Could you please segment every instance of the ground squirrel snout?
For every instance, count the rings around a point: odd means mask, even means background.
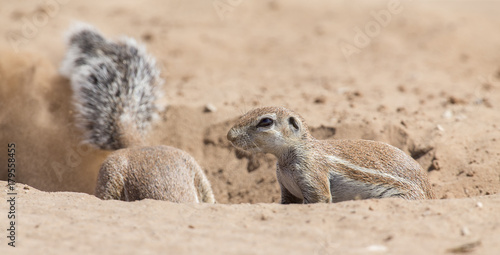
[[[157,100],[161,93],[160,87],[162,83],[154,58],[147,53],[144,47],[133,39],[125,37],[115,42],[107,39],[91,26],[84,24],[79,24],[70,31],[68,38],[68,50],[60,69],[61,74],[70,80],[74,95],[73,100],[76,108],[78,125],[84,130],[86,142],[102,149],[115,150],[103,163],[99,172],[95,194],[99,198],[131,201],[149,198],[174,202],[201,202],[214,203],[215,199],[210,185],[203,171],[194,158],[182,150],[167,146],[143,146],[143,138],[156,114],[159,109]]]
[[[227,134],[227,138],[235,147],[252,152],[272,153],[277,157],[277,176],[281,191],[281,203],[300,203],[335,202],[358,199],[393,197],[400,197],[406,199],[429,199],[434,198],[426,173],[416,161],[402,151],[390,145],[381,142],[362,140],[318,140],[312,137],[304,120],[300,115],[288,109],[281,107],[265,107],[255,109],[243,115]]]

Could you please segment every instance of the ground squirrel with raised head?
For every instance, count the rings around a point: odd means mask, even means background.
[[[277,158],[277,177],[281,190],[281,204],[298,203],[337,202],[348,200],[393,197],[398,197],[406,199],[431,199],[435,198],[426,173],[415,160],[396,147],[381,142],[365,140],[317,140],[309,133],[308,128],[303,118],[291,110],[281,107],[265,107],[252,110],[240,117],[238,121],[230,130],[227,135],[228,140],[236,147],[248,151],[274,154]]]
[[[214,203],[215,201],[211,187],[202,169],[187,152],[168,146],[143,146],[144,137],[158,109],[157,102],[162,82],[154,58],[147,54],[145,48],[132,39],[125,37],[115,42],[106,39],[94,28],[85,24],[77,24],[68,34],[68,50],[60,70],[61,74],[69,79],[73,90],[78,124],[85,132],[85,140],[101,149],[116,150],[105,160],[99,171],[95,194],[99,198],[131,201],[149,198],[174,202],[201,202]]]

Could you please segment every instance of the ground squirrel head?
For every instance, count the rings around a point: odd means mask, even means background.
[[[302,117],[296,113],[288,109],[281,107],[264,107],[252,110],[243,115],[230,130],[227,135],[227,138],[235,147],[252,152],[273,153],[271,154],[279,155],[307,139],[312,139],[307,126]]]

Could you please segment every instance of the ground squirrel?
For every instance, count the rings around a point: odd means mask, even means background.
[[[102,149],[115,150],[103,163],[99,172],[95,195],[102,199],[115,199],[131,201],[148,198],[176,202],[215,202],[211,187],[202,169],[190,155],[176,148],[165,146],[143,147],[144,136],[158,110],[157,101],[162,82],[154,58],[148,55],[144,47],[140,45],[133,39],[125,37],[115,42],[105,39],[97,30],[86,24],[77,24],[68,34],[68,50],[60,70],[61,74],[69,79],[73,90],[78,124],[84,130],[86,141]]]
[[[431,199],[435,198],[427,177],[426,173],[415,160],[397,148],[382,142],[363,140],[318,140],[312,137],[304,120],[300,115],[288,109],[280,107],[265,107],[252,110],[242,116],[239,120],[230,130],[227,135],[228,140],[236,147],[247,151],[269,153],[274,154],[277,158],[277,177],[281,190],[281,204],[298,203],[337,202],[358,199],[397,197],[408,199]]]

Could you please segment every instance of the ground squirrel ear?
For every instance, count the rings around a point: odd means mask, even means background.
[[[299,131],[300,129],[300,127],[297,121],[294,117],[290,117],[288,120],[288,121],[290,125],[294,131]]]

